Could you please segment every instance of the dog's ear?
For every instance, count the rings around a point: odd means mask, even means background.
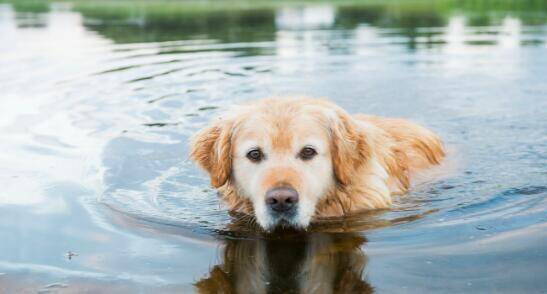
[[[349,115],[342,110],[337,110],[335,116],[331,119],[330,126],[332,161],[335,176],[338,182],[343,185],[347,185],[351,183],[354,178],[359,175],[357,173],[366,162],[370,154],[370,147],[365,133],[361,130]]]
[[[231,155],[231,151],[232,123],[225,120],[220,120],[201,130],[190,140],[190,153],[192,160],[196,162],[199,166],[209,173],[210,177],[211,185],[217,188],[223,186],[230,177],[232,164]]]

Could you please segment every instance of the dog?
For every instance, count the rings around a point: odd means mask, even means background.
[[[242,105],[213,122],[193,136],[190,142],[190,157],[209,174],[211,185],[216,188],[230,211],[254,216],[258,224],[267,231],[283,226],[306,229],[315,218],[340,217],[365,210],[389,208],[392,203],[392,195],[405,193],[409,189],[412,177],[418,172],[440,164],[445,156],[443,145],[439,137],[431,131],[408,120],[359,114],[352,115],[328,100],[309,98],[274,97]]]
[[[365,237],[354,233],[349,234],[321,234],[278,236],[273,239],[256,238],[252,239],[229,239],[225,241],[221,262],[210,269],[208,276],[201,279],[194,284],[197,293],[207,294],[212,293],[373,293],[374,289],[364,276],[367,258],[361,247],[366,243]]]

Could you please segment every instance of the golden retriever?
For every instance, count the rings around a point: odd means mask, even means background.
[[[266,99],[240,106],[196,134],[190,142],[191,158],[210,175],[211,182],[231,211],[253,215],[263,229],[270,230],[282,225],[306,229],[314,218],[342,216],[368,209],[388,208],[392,202],[391,194],[407,192],[411,178],[416,172],[440,163],[445,155],[441,141],[434,133],[419,125],[403,119],[386,118],[361,114],[351,115],[341,108],[326,100],[307,98],[281,98]]]

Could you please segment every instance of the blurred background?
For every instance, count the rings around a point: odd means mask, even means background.
[[[547,176],[547,0],[476,0],[252,1],[100,0],[94,1],[0,0],[0,255],[0,293],[153,292],[253,293],[348,292],[516,292],[539,293],[547,290]],[[274,240],[257,236],[244,227],[235,226],[203,174],[187,160],[187,141],[190,135],[233,104],[275,95],[303,95],[327,97],[351,112],[401,117],[419,122],[438,132],[451,152],[449,158],[458,171],[449,178],[414,188],[410,195],[396,198],[393,210],[362,214],[339,222],[322,224],[305,234],[282,236]]]

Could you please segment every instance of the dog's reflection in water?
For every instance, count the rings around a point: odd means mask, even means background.
[[[373,293],[373,288],[364,280],[364,271],[367,260],[361,248],[366,240],[363,236],[356,234],[318,234],[299,234],[280,236],[274,238],[226,240],[222,262],[212,268],[208,276],[202,279],[195,284],[198,293]]]

